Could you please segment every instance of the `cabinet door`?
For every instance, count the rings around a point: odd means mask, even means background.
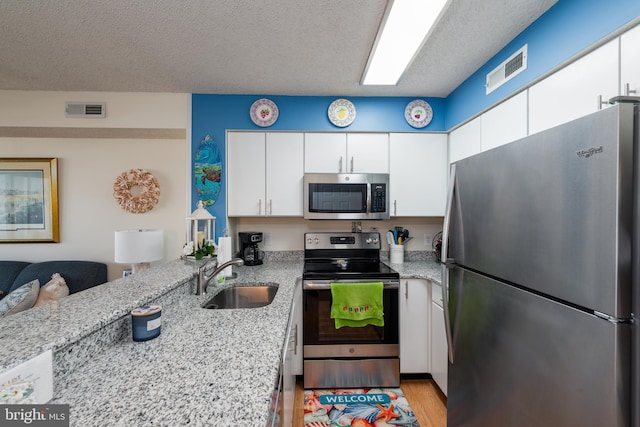
[[[303,309],[302,288],[302,284],[301,280],[298,280],[294,292],[292,312],[293,326],[293,333],[295,336],[295,340],[292,340],[293,344],[292,363],[292,375],[303,375],[303,351],[302,353],[303,345]]]
[[[252,216],[263,215],[265,210],[265,132],[228,132],[227,137],[227,212],[229,216]]]
[[[346,155],[346,133],[306,133],[304,136],[304,169],[305,173],[346,173],[346,168],[347,162]]]
[[[448,143],[449,147],[449,164],[473,155],[480,153],[481,147],[481,120],[479,117],[452,131],[449,135],[449,139]]]
[[[430,283],[425,280],[401,280],[400,297],[400,369],[400,373],[426,373],[430,371],[429,339],[430,306],[431,306],[429,290]]]
[[[303,216],[303,158],[304,146],[302,133],[266,133],[266,214],[276,216]]]
[[[415,133],[391,133],[390,138],[390,199],[392,216],[443,216],[446,202],[447,163],[447,135],[443,134]]]
[[[434,380],[446,397],[447,391],[448,359],[447,354],[448,350],[447,347],[444,317],[444,312],[442,306],[437,304],[435,300],[432,302],[431,321],[431,373]]]
[[[524,91],[502,103],[485,113],[481,117],[481,130],[480,146],[482,152],[505,144],[527,136],[527,93]]]
[[[640,96],[640,26],[637,26],[622,35],[620,39],[621,44],[620,49],[621,55],[620,59],[621,63],[621,83],[620,94],[626,96]]]
[[[596,111],[603,107],[599,102],[599,96],[604,102],[618,94],[618,40],[615,39],[569,65],[529,88],[529,135],[575,119]]]
[[[291,426],[293,422],[295,393],[295,376],[292,371],[293,363],[293,338],[292,329],[288,329],[286,336],[284,349],[283,350],[283,359],[281,368],[282,376],[282,396],[283,402],[281,407],[283,412],[280,416],[282,422],[281,426]]]
[[[389,134],[385,133],[357,133],[357,134],[347,134],[347,156],[346,173],[389,173]]]

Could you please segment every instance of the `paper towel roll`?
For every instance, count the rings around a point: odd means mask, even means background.
[[[232,242],[231,237],[219,237],[218,242],[218,252],[217,256],[218,260],[218,265],[221,265],[226,262],[231,260],[232,256]],[[232,265],[223,270],[223,274],[227,277],[231,277],[232,273]]]

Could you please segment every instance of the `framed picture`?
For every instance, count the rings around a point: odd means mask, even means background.
[[[57,158],[0,158],[0,243],[53,242],[59,242],[58,203]]]

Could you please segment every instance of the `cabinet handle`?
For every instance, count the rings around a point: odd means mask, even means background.
[[[262,209],[261,205],[262,201],[263,200],[259,199],[258,214],[259,215],[261,215]]]
[[[339,163],[339,173],[342,173],[342,164],[343,158],[344,157],[340,156]]]
[[[609,102],[607,101],[603,101],[603,97],[602,95],[598,95],[597,102],[597,110],[601,110],[603,106],[609,105]]]
[[[408,299],[408,281],[405,281],[405,299],[409,300]]]
[[[637,92],[638,91],[634,89],[630,89],[630,85],[631,84],[627,83],[625,85],[625,96],[629,96],[631,94],[636,94]]]
[[[394,216],[397,216],[397,200],[394,200]]]
[[[269,211],[268,215],[272,215],[272,199],[269,199]]]
[[[298,326],[296,323],[294,326],[293,337],[294,351],[294,355],[297,355],[297,345],[298,341],[297,336],[298,332],[297,330]]]
[[[350,172],[353,173],[354,169],[354,158],[352,155],[350,162]]]

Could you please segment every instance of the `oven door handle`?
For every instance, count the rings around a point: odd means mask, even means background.
[[[331,290],[331,283],[349,283],[344,281],[337,281],[333,282],[303,282],[303,290]],[[383,282],[383,289],[399,289],[399,282]],[[359,281],[354,281],[350,283],[354,283],[364,283]]]

